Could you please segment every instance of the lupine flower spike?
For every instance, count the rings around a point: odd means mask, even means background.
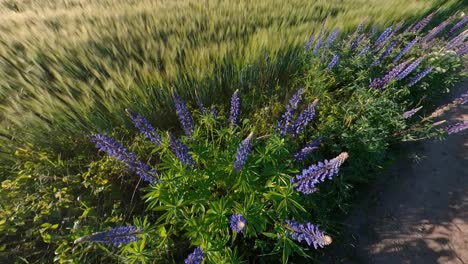
[[[168,135],[170,140],[170,147],[172,151],[182,163],[183,164],[188,166],[192,168],[193,167],[195,166],[195,161],[194,161],[192,156],[189,152],[189,150],[187,146],[181,142],[178,138],[174,136],[169,132],[168,131]]]
[[[390,36],[392,32],[392,27],[388,27],[381,33],[374,43],[375,47],[378,47],[386,41]]]
[[[306,42],[305,46],[305,50],[308,50],[312,44],[314,40],[314,36],[313,33],[307,42]]]
[[[320,139],[316,139],[312,141],[311,141],[304,146],[301,150],[294,154],[294,159],[299,162],[304,160],[310,153],[320,147],[321,141]]]
[[[458,47],[458,45],[462,44],[468,36],[468,30],[466,31],[460,33],[460,34],[449,41],[444,48],[447,49],[453,49],[457,47]]]
[[[416,37],[415,39],[410,42],[397,54],[393,60],[394,63],[401,59],[419,40],[419,37]]]
[[[396,41],[392,41],[384,51],[379,57],[379,58],[374,61],[371,66],[376,66],[380,64],[384,58],[390,54],[393,50],[396,44]]]
[[[417,68],[424,58],[425,57],[421,57],[419,58],[413,62],[406,68],[397,75],[395,79],[397,80],[401,80],[405,78],[407,76],[413,71]]]
[[[201,247],[197,247],[192,253],[188,255],[188,256],[184,261],[185,264],[201,264],[204,258],[204,255],[202,250]]]
[[[154,128],[149,122],[149,121],[142,116],[131,111],[127,109],[128,110],[126,110],[136,128],[139,129],[142,134],[154,144],[154,145],[159,146],[161,142],[161,138],[156,132]]]
[[[236,172],[240,171],[243,167],[246,161],[251,150],[251,141],[253,137],[253,132],[251,132],[248,137],[241,142],[237,151],[234,164],[234,171]]]
[[[93,233],[93,234],[78,238],[74,242],[74,244],[85,242],[95,242],[107,244],[111,245],[116,247],[122,244],[127,244],[138,240],[137,235],[139,233],[142,231],[142,227],[128,226],[122,226],[120,227],[113,228],[108,231]]]
[[[310,121],[314,118],[315,114],[315,108],[318,102],[318,98],[316,100],[305,109],[304,109],[294,122],[289,129],[290,134],[294,137],[294,136],[298,136],[305,128]]]
[[[291,122],[293,118],[294,111],[296,110],[301,99],[302,94],[306,91],[302,88],[301,88],[294,94],[290,100],[288,105],[286,106],[286,110],[281,119],[278,121],[277,128],[280,136],[284,136],[287,132]]]
[[[247,223],[247,221],[243,215],[238,213],[235,214],[230,217],[230,225],[231,229],[237,233],[243,232],[244,229]]]
[[[468,120],[464,120],[466,121],[456,123],[448,126],[445,129],[448,134],[453,134],[461,132],[467,129],[468,129]]]
[[[326,69],[326,71],[330,71],[333,68],[338,65],[339,61],[339,56],[335,54],[334,54]]]
[[[293,239],[299,242],[305,241],[309,246],[312,246],[316,249],[320,247],[321,248],[332,243],[331,237],[326,235],[316,226],[308,222],[304,224],[299,224],[298,222],[291,220],[286,220],[286,228],[290,231],[288,232]]]
[[[435,14],[435,12],[433,12],[431,13],[420,21],[415,25],[408,30],[410,32],[418,32],[425,28]]]
[[[443,30],[453,19],[453,17],[450,17],[444,21],[436,27],[431,30],[427,35],[422,38],[422,42],[428,42],[431,40]]]
[[[431,67],[427,67],[421,72],[416,75],[416,76],[409,80],[408,85],[410,87],[412,87],[413,86],[427,75],[432,72],[433,68]]]
[[[238,121],[240,109],[240,99],[239,90],[236,90],[232,96],[231,99],[231,103],[229,121],[230,119],[231,124],[233,127],[236,126]]]
[[[369,87],[376,89],[381,89],[385,87],[390,81],[394,80],[397,76],[406,66],[410,61],[406,61],[402,63],[401,63],[393,68],[393,69],[386,74],[383,78],[379,78],[375,79],[370,83]]]
[[[449,36],[453,35],[456,31],[462,27],[467,23],[468,23],[468,15],[464,15],[464,17],[451,28],[448,33]]]
[[[201,99],[198,94],[197,92],[196,95],[196,99],[197,105],[201,114],[206,114],[207,112],[206,108],[203,104]]]
[[[370,48],[370,46],[366,45],[368,46],[363,47],[359,53],[358,56],[362,56],[368,52]]]
[[[187,136],[190,137],[194,131],[194,127],[191,114],[190,114],[184,101],[174,92],[173,93],[173,97],[175,104],[176,112],[181,124],[184,131]]]
[[[422,105],[421,107],[415,108],[410,110],[403,113],[402,116],[405,119],[407,119],[411,117],[421,109],[422,109]]]
[[[314,192],[318,190],[316,186],[319,182],[324,182],[326,178],[330,179],[334,176],[338,174],[339,168],[344,162],[348,157],[348,153],[344,152],[335,158],[331,160],[325,160],[316,164],[312,165],[305,169],[299,174],[290,180],[294,185],[294,187],[297,191],[305,194],[309,194]]]
[[[330,35],[327,41],[326,48],[330,48],[330,47],[337,37],[339,32],[339,29],[335,29]]]
[[[108,155],[117,159],[125,164],[129,170],[140,176],[143,180],[152,184],[156,182],[156,179],[152,176],[157,174],[157,171],[149,168],[149,166],[139,160],[133,152],[131,152],[113,139],[100,134],[90,135],[90,140],[95,144],[98,149],[107,153]]]
[[[320,49],[321,46],[323,42],[323,37],[320,37],[317,42],[314,48],[313,53],[315,55],[317,54]]]

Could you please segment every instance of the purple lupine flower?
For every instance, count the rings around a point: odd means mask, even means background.
[[[377,47],[381,45],[383,43],[388,39],[392,32],[392,27],[390,26],[391,27],[387,27],[379,36],[376,40],[374,44]]]
[[[308,222],[304,224],[299,224],[298,222],[291,220],[285,220],[286,228],[290,231],[288,232],[293,239],[299,242],[305,241],[309,246],[313,245],[315,249],[319,248],[319,247],[323,248],[325,245],[329,245],[332,241],[331,237],[326,235],[316,226]]]
[[[286,110],[284,114],[283,112],[282,118],[278,121],[277,128],[280,136],[284,136],[287,132],[291,122],[293,118],[294,111],[296,110],[301,99],[302,94],[306,91],[302,88],[295,93],[289,101],[289,104],[286,106]]]
[[[320,49],[321,46],[323,42],[323,36],[319,38],[314,48],[313,53],[315,55],[317,54]]]
[[[408,85],[410,88],[422,79],[431,72],[432,72],[433,68],[432,67],[428,67],[423,70],[423,71],[419,73],[411,79],[409,80]]]
[[[436,35],[440,33],[451,21],[453,18],[454,17],[450,17],[444,21],[440,24],[431,30],[427,35],[422,38],[422,42],[426,42],[426,43],[433,39]]]
[[[339,61],[339,56],[336,54],[334,54],[331,60],[327,66],[326,71],[329,71],[333,68],[338,65]]]
[[[409,65],[396,76],[396,80],[401,80],[403,79],[413,71],[417,68],[424,58],[425,57],[420,57]]]
[[[123,226],[119,227],[113,228],[107,231],[94,233],[86,236],[81,237],[75,240],[74,243],[75,244],[83,242],[95,242],[107,244],[111,245],[116,247],[122,244],[127,244],[138,240],[137,234],[141,232],[143,229],[142,227],[128,226]]]
[[[305,46],[305,50],[308,50],[312,44],[314,40],[314,36],[313,33],[307,42],[306,42]]]
[[[371,65],[371,67],[376,66],[381,63],[383,59],[391,53],[396,45],[396,41],[392,41],[384,51],[379,57],[379,58],[374,61]]]
[[[231,103],[229,121],[230,119],[231,124],[233,127],[236,126],[238,121],[240,109],[240,99],[239,90],[236,90],[232,96],[231,99]]]
[[[325,160],[316,164],[310,166],[302,171],[301,174],[297,174],[295,177],[290,180],[294,185],[295,191],[301,192],[305,194],[309,194],[314,192],[319,189],[315,185],[321,182],[324,182],[326,178],[330,179],[334,176],[338,174],[339,168],[349,156],[347,152],[343,152],[332,160]]]
[[[459,45],[464,42],[466,37],[468,37],[468,33],[466,32],[461,32],[460,34],[453,38],[448,42],[444,48],[447,49],[451,49],[455,48]]]
[[[435,14],[435,12],[433,12],[431,13],[416,24],[407,31],[412,32],[418,32],[425,28],[431,20],[432,18]]]
[[[230,219],[230,228],[237,233],[243,232],[243,230],[245,227],[247,223],[247,221],[243,215],[239,213],[235,213],[237,214],[232,215]]]
[[[304,160],[309,154],[320,146],[321,142],[321,140],[319,139],[315,139],[306,144],[301,150],[294,154],[294,160],[299,162]]]
[[[460,56],[462,56],[468,53],[468,42],[463,43],[462,45],[457,48],[456,53]]]
[[[151,184],[156,183],[156,179],[152,176],[157,174],[157,170],[151,170],[148,165],[145,164],[138,159],[135,154],[124,147],[119,143],[111,138],[105,136],[100,134],[90,135],[90,139],[100,151],[104,151],[108,155],[117,159],[125,164],[128,169],[136,174],[145,181]]]
[[[452,134],[458,133],[467,129],[468,127],[468,120],[466,120],[464,121],[449,125],[446,128],[445,126],[445,130],[449,135]]]
[[[314,118],[315,114],[315,108],[318,102],[318,99],[317,99],[312,103],[305,109],[304,109],[291,126],[288,131],[294,138],[294,136],[298,136],[305,128],[310,121]]]
[[[351,42],[350,46],[350,50],[353,50],[358,47],[360,41],[364,38],[365,34],[361,34],[359,35]]]
[[[450,36],[454,34],[457,30],[465,25],[468,21],[468,15],[464,15],[464,17],[458,22],[448,31],[448,35]]]
[[[176,112],[181,124],[184,131],[187,136],[190,137],[194,131],[194,127],[191,114],[190,114],[184,101],[174,92],[173,93],[173,97],[175,104]]]
[[[424,51],[425,50],[432,48],[432,46],[436,43],[437,39],[435,38],[427,42],[422,43],[422,47]]]
[[[183,143],[176,137],[171,134],[173,133],[168,132],[168,133],[170,140],[170,147],[172,151],[182,163],[182,164],[186,165],[191,168],[195,167],[195,162],[192,156],[189,152],[189,150],[187,146]]]
[[[201,264],[205,256],[202,251],[201,247],[197,247],[192,253],[188,255],[188,256],[184,261],[185,264]]]
[[[251,151],[251,141],[253,137],[253,132],[251,132],[248,137],[241,142],[238,148],[235,158],[234,166],[234,172],[238,172],[242,169],[244,165],[247,160],[248,156]]]
[[[154,128],[149,122],[149,121],[142,116],[133,112],[129,110],[127,110],[127,112],[136,128],[139,129],[142,134],[154,144],[154,145],[159,146],[161,142],[161,138],[156,132]]]
[[[339,32],[339,29],[335,29],[330,35],[328,39],[326,44],[326,48],[330,48],[330,47],[337,37]]]
[[[395,63],[403,57],[419,40],[419,37],[417,37],[410,42],[397,54],[393,60],[393,63]]]
[[[203,104],[201,99],[198,95],[197,93],[196,95],[196,99],[197,105],[201,114],[203,114],[203,115],[207,113],[206,107]]]
[[[421,109],[422,109],[422,105],[421,107],[415,108],[410,110],[403,113],[402,116],[405,119],[407,119],[411,117]]]
[[[375,79],[370,83],[369,87],[376,89],[381,89],[385,87],[390,81],[394,80],[397,76],[406,66],[410,61],[410,60],[404,62],[399,64],[387,73],[384,77]]]
[[[369,51],[370,47],[371,46],[367,45],[366,46],[362,48],[358,55],[358,56],[362,56]]]

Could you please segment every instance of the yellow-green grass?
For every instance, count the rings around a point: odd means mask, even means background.
[[[171,88],[175,90],[185,99],[193,102],[196,90],[205,103],[227,103],[233,90],[240,88],[251,95],[245,109],[251,109],[278,93],[277,84],[289,85],[290,75],[297,74],[304,66],[298,59],[309,36],[318,31],[322,23],[328,29],[338,27],[345,31],[351,30],[366,17],[367,25],[382,27],[390,23],[408,20],[422,15],[441,1],[431,0],[313,0],[159,0],[0,0],[0,134],[4,147],[14,141],[38,144],[56,141],[53,145],[67,144],[68,138],[84,136],[94,131],[105,132],[116,126],[127,123],[124,108],[130,108],[145,115],[156,125],[168,126],[175,124],[165,114],[172,112]]]

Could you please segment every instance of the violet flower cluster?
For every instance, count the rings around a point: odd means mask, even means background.
[[[286,110],[281,119],[278,121],[277,128],[278,131],[280,136],[284,136],[287,132],[291,122],[293,118],[294,113],[297,108],[300,101],[302,94],[306,91],[302,88],[295,93],[289,101],[288,105],[286,106]]]
[[[95,144],[98,149],[107,153],[107,155],[111,156],[117,159],[125,164],[129,170],[140,176],[143,180],[152,184],[156,182],[156,179],[151,175],[156,175],[157,171],[153,169],[153,170],[147,165],[138,159],[135,154],[124,147],[119,143],[111,138],[105,136],[100,134],[90,135],[90,140]]]
[[[117,247],[122,244],[127,244],[138,240],[137,234],[144,230],[140,227],[130,226],[123,226],[119,227],[113,228],[107,231],[94,233],[83,237],[81,237],[74,241],[74,244],[85,242],[96,242],[100,243],[107,244]]]
[[[319,139],[315,139],[306,144],[301,150],[294,154],[294,160],[299,162],[304,160],[304,159],[308,157],[308,155],[319,147],[321,143],[321,140]]]
[[[418,32],[425,28],[432,19],[435,14],[435,12],[433,12],[431,13],[416,24],[412,27],[410,27],[408,31],[411,32]]]
[[[377,78],[372,81],[369,86],[370,87],[376,89],[381,89],[383,88],[389,83],[396,78],[399,73],[403,70],[410,61],[406,61],[397,65],[391,70],[382,78]]]
[[[317,54],[320,49],[322,44],[323,44],[323,36],[319,38],[314,48],[313,53],[315,55]]]
[[[453,38],[448,42],[444,48],[447,49],[453,49],[457,47],[464,42],[464,41],[468,36],[468,32],[461,32],[461,33]]]
[[[408,81],[408,86],[411,87],[413,86],[422,79],[430,73],[432,72],[433,68],[434,67],[428,67],[426,68],[415,76]]]
[[[207,112],[206,108],[203,104],[200,97],[199,97],[197,93],[196,98],[196,100],[198,108],[201,114],[206,114]]]
[[[305,241],[309,246],[313,246],[316,250],[318,247],[322,248],[326,245],[328,245],[332,242],[331,237],[327,236],[316,226],[308,222],[304,224],[299,224],[298,222],[291,220],[286,220],[286,227],[289,231],[290,234],[293,239],[299,242]]]
[[[188,255],[188,256],[184,261],[185,264],[201,264],[205,256],[201,248],[202,247],[197,247],[193,252]]]
[[[309,194],[314,192],[318,190],[316,186],[319,182],[324,182],[326,178],[330,179],[334,176],[338,174],[339,168],[349,156],[347,152],[343,152],[332,160],[325,160],[316,164],[312,165],[305,169],[299,174],[290,180],[294,185],[294,187],[297,191],[305,194]]]
[[[445,128],[445,130],[449,135],[452,134],[458,133],[467,129],[468,127],[468,120],[466,120],[464,121],[449,125]]]
[[[362,56],[369,51],[370,47],[371,46],[367,45],[363,47],[359,53],[358,56]]]
[[[357,48],[360,42],[365,36],[365,34],[361,34],[359,35],[351,41],[350,48],[350,50],[353,50]]]
[[[427,35],[422,38],[422,42],[426,42],[426,43],[430,41],[431,40],[443,30],[450,22],[450,21],[454,18],[450,17],[444,21],[440,24],[431,30]]]
[[[194,127],[192,117],[186,106],[185,102],[174,92],[173,93],[173,97],[175,104],[176,112],[181,124],[184,131],[187,136],[190,137],[194,131]]]
[[[239,172],[243,167],[251,151],[251,141],[253,137],[253,132],[251,132],[248,137],[241,142],[238,148],[235,159],[234,166],[234,170],[235,172]]]
[[[233,127],[236,126],[238,121],[240,109],[240,99],[239,90],[236,90],[232,96],[231,99],[231,103],[229,121],[230,119],[231,124]]]
[[[374,44],[377,47],[381,46],[390,36],[392,32],[392,27],[387,27],[379,36],[376,40]]]
[[[409,65],[397,75],[395,79],[397,80],[401,80],[405,78],[407,76],[413,71],[417,68],[424,58],[425,57],[420,57]]]
[[[310,104],[307,108],[303,110],[297,118],[289,128],[288,131],[293,137],[299,135],[305,128],[310,121],[312,121],[315,115],[315,108],[318,102],[317,98],[314,102]]]
[[[232,215],[230,219],[230,228],[237,233],[243,232],[244,229],[247,224],[247,221],[243,215],[239,213],[235,213],[237,214]]]
[[[404,55],[406,55],[411,48],[419,41],[419,37],[417,37],[410,42],[397,54],[393,60],[394,63],[401,59]]]
[[[335,29],[330,35],[327,41],[326,48],[330,48],[333,43],[337,37],[339,32],[339,29]]]
[[[468,15],[464,15],[464,17],[458,22],[448,31],[448,35],[450,36],[454,34],[455,32],[466,24],[468,23]]]
[[[462,56],[468,53],[468,43],[465,43],[463,44],[459,47],[457,48],[456,53],[460,56]]]
[[[339,61],[339,56],[336,54],[334,54],[331,60],[327,66],[326,71],[330,71],[330,70],[338,65]]]
[[[154,145],[159,146],[161,142],[161,138],[156,132],[154,128],[149,122],[149,121],[142,116],[133,112],[129,110],[127,110],[128,113],[133,123],[137,129],[139,129],[142,134],[154,144]]]
[[[182,164],[186,165],[191,168],[195,167],[195,162],[192,156],[189,152],[189,150],[187,146],[183,143],[176,137],[169,132],[168,133],[170,140],[170,147],[172,151],[182,163]]]
[[[305,45],[305,50],[308,50],[312,44],[314,40],[314,35],[312,34],[310,38],[308,40]]]
[[[396,41],[392,41],[384,51],[379,57],[379,58],[374,61],[371,66],[376,66],[380,64],[384,58],[390,54],[393,50],[396,45]]]
[[[407,119],[411,117],[421,109],[422,109],[422,105],[421,107],[418,107],[410,110],[403,113],[402,116],[405,119]]]

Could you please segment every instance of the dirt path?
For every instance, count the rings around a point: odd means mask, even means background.
[[[347,241],[342,247],[334,250],[336,254],[332,263],[374,263],[378,264],[395,263],[419,263],[423,264],[436,263],[468,263],[468,133],[465,131],[459,134],[451,135],[446,141],[429,140],[419,143],[402,143],[403,150],[410,156],[405,160],[399,161],[387,172],[381,175],[381,180],[372,187],[366,197],[350,216],[346,223],[348,231],[345,236]],[[443,118],[453,121],[468,120],[468,106],[466,105],[447,113]],[[459,95],[468,88],[468,81],[454,91],[453,95]]]

